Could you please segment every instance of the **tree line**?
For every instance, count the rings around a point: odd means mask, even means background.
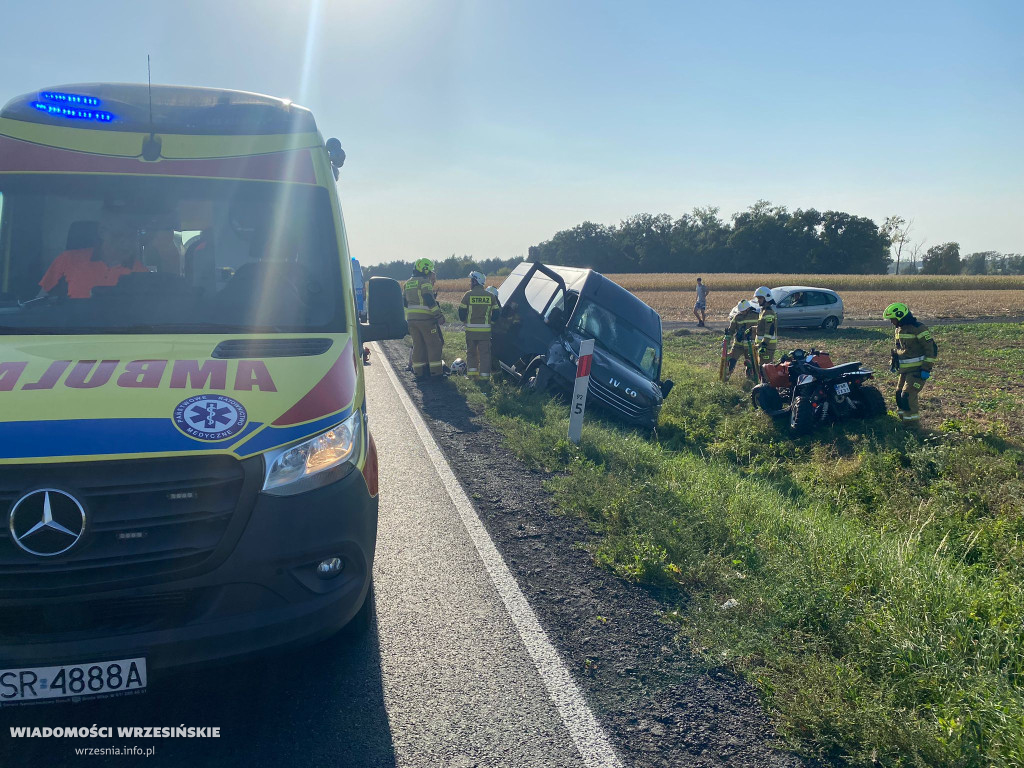
[[[886,274],[894,263],[900,274],[1024,274],[1024,258],[1020,254],[976,253],[961,257],[958,243],[945,243],[924,250],[923,244],[910,244],[912,223],[898,216],[891,216],[880,226],[868,218],[838,211],[792,210],[762,199],[726,222],[714,206],[700,207],[675,219],[667,214],[637,214],[613,226],[588,222],[555,233],[551,238],[529,248],[527,260],[569,266],[589,267],[607,273],[697,272],[867,274]],[[452,256],[436,263],[438,279],[462,278],[475,269],[490,275],[506,274],[522,258],[476,260],[471,256]],[[364,269],[367,276],[380,275],[403,279],[411,273],[412,261],[397,261]]]
[[[1024,254],[1004,254],[993,251],[976,252],[961,257],[959,243],[951,242],[929,248],[922,258],[918,268],[912,263],[909,269],[901,269],[901,274],[917,273],[938,275],[943,274],[955,275],[959,274],[974,275],[1024,275]]]

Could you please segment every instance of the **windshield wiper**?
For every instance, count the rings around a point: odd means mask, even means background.
[[[59,335],[69,333],[66,329],[41,326],[37,327],[31,326],[12,326],[0,325],[0,335]]]
[[[185,324],[139,324],[115,326],[81,326],[77,327],[55,326],[20,326],[0,325],[0,335],[91,335],[148,334],[195,333],[222,333],[245,334],[276,333],[282,332],[275,328],[271,329],[261,328],[255,329],[237,325],[209,323],[189,323]]]
[[[198,322],[191,323],[136,324],[111,328],[110,332],[166,334],[164,333],[187,333],[191,332],[198,333],[208,332],[229,333],[277,333],[279,329],[258,329],[232,324]]]

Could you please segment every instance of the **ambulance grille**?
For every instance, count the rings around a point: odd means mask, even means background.
[[[24,641],[38,638],[68,640],[100,632],[156,630],[179,626],[204,608],[200,590],[190,590],[121,597],[116,599],[80,600],[73,602],[54,602],[8,607],[4,611],[4,620],[0,625],[0,638]]]
[[[207,570],[227,554],[239,534],[247,516],[256,492],[254,479],[247,484],[244,464],[227,455],[163,459],[0,467],[0,509],[4,514],[0,535],[0,595],[23,597],[28,593],[60,593],[111,588],[187,576]],[[61,489],[78,498],[86,510],[86,524],[80,541],[65,554],[43,558],[23,551],[12,539],[7,523],[12,506],[26,492],[41,487]]]
[[[324,354],[334,343],[330,338],[303,338],[297,339],[285,338],[283,339],[248,339],[226,340],[217,345],[212,354],[214,359],[237,359],[312,356]]]

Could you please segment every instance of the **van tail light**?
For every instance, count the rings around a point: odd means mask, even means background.
[[[362,471],[365,482],[371,497],[376,497],[378,494],[378,458],[375,443],[372,436],[368,432],[368,446],[366,459]]]

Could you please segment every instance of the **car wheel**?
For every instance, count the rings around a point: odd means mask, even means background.
[[[840,323],[839,318],[835,316],[828,316],[823,322],[821,327],[826,330],[833,331],[837,329]]]

